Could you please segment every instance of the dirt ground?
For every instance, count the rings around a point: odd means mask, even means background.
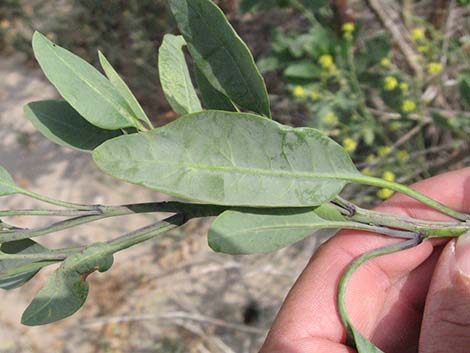
[[[78,314],[55,324],[34,328],[23,326],[19,323],[21,314],[53,268],[41,271],[37,277],[21,288],[0,293],[0,353],[65,352],[81,353],[102,352],[214,352],[257,352],[283,299],[320,240],[311,238],[294,246],[272,254],[251,256],[231,256],[213,253],[207,246],[205,234],[209,223],[196,220],[164,237],[146,243],[117,255],[114,267],[105,274],[96,274],[90,277],[91,289],[86,305]],[[56,93],[40,73],[24,66],[21,57],[0,58],[0,164],[9,170],[19,184],[41,194],[72,202],[114,204],[163,200],[164,196],[104,177],[94,166],[89,155],[68,150],[52,144],[40,135],[24,117],[22,108],[27,102],[56,97]],[[118,235],[150,223],[157,218],[153,215],[140,215],[103,221],[42,238],[40,242],[52,247],[80,245]],[[1,199],[2,209],[39,207],[38,203],[16,196]],[[19,217],[8,221],[22,227],[32,227],[51,223],[53,219]]]

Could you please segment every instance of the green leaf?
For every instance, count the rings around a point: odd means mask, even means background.
[[[209,246],[215,251],[231,254],[248,254],[269,252],[274,251],[295,243],[315,233],[316,230],[334,228],[332,221],[344,221],[342,215],[332,206],[327,203],[316,208],[257,209],[227,210],[216,218],[209,230],[208,237]]]
[[[289,78],[300,79],[313,79],[321,77],[322,73],[322,69],[316,65],[310,62],[306,61],[302,61],[289,65],[284,72],[284,75]]]
[[[1,166],[0,167],[0,196],[3,196],[10,195],[18,193],[18,188],[15,183],[15,182],[12,177],[8,172],[6,169]]]
[[[202,72],[196,67],[195,72],[196,81],[205,107],[206,109],[228,111],[237,111],[230,99],[220,92],[215,89],[209,82]]]
[[[47,138],[56,144],[83,151],[91,151],[106,140],[122,135],[121,130],[105,130],[97,127],[91,124],[85,119],[65,101],[55,100],[46,100],[27,104],[24,108],[26,116],[39,131]]]
[[[270,118],[271,114],[267,92],[263,79],[256,66],[252,55],[248,48],[231,26],[220,9],[211,0],[169,0],[170,7],[180,30],[187,43],[188,49],[196,64],[213,86],[225,95],[240,108],[252,111]]]
[[[170,34],[166,34],[159,50],[158,63],[160,80],[164,94],[173,110],[180,115],[202,111],[202,107],[193,85],[183,51],[183,47],[186,43],[183,37]]]
[[[334,198],[342,189],[350,177],[362,177],[343,148],[317,130],[309,128],[292,128],[252,114],[206,111],[185,116],[161,128],[141,134],[123,136],[106,142],[93,152],[94,159],[100,169],[116,178],[182,198],[214,204],[263,207],[298,207],[319,205]]]
[[[35,266],[35,261],[27,260],[0,260],[0,288],[7,290],[16,288],[21,286],[37,274],[42,266],[40,267]],[[49,249],[30,239],[24,239],[22,240],[14,241],[1,244],[0,249],[1,252],[7,254],[30,254],[45,253],[49,252]],[[50,261],[53,263],[56,261]],[[18,271],[14,270],[21,269]]]
[[[109,62],[101,51],[98,51],[99,59],[102,67],[105,73],[109,80],[119,93],[123,97],[134,116],[141,121],[147,123],[151,128],[152,124],[148,117],[138,101],[130,89],[125,82],[119,75]]]
[[[137,121],[129,111],[129,106],[106,77],[92,66],[74,54],[50,41],[42,34],[35,32],[33,38],[33,48],[36,58],[49,81],[54,85],[64,99],[82,116],[92,124],[104,129],[115,130],[126,127],[137,126]]]
[[[87,276],[91,273],[97,270],[101,272],[105,272],[112,266],[113,260],[113,256],[107,253],[108,245],[104,243],[98,243],[90,246],[81,252],[66,259],[63,263],[50,277],[43,288],[41,289],[23,314],[21,321],[24,325],[32,326],[43,325],[63,319],[71,315],[81,308],[86,300],[88,293],[89,285],[86,281]]]

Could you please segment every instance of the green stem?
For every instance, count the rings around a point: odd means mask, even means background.
[[[339,314],[347,332],[348,338],[348,344],[354,346],[354,341],[353,326],[347,313],[346,304],[346,293],[347,285],[352,275],[361,265],[367,261],[380,256],[396,252],[417,246],[422,240],[418,237],[403,242],[397,243],[367,252],[355,259],[346,269],[340,279],[337,292],[337,303]]]
[[[401,184],[384,180],[380,178],[373,177],[361,175],[359,176],[350,176],[339,179],[347,180],[367,185],[376,186],[383,188],[387,188],[397,192],[399,192],[419,201],[426,205],[439,211],[456,219],[463,221],[470,220],[470,215],[463,213],[457,211],[443,204],[428,197],[421,193]]]
[[[0,252],[0,261],[7,260],[20,260],[41,261],[47,261],[56,260],[58,261],[66,259],[69,256],[77,253],[84,249],[81,247],[79,248],[63,249],[51,250],[50,252],[29,254],[11,254]]]
[[[337,197],[334,202],[343,208],[345,217],[352,221],[373,225],[398,229],[402,229],[421,234],[424,238],[437,237],[456,237],[470,231],[470,222],[439,222],[420,220],[409,217],[385,213],[361,208],[344,199]]]
[[[59,200],[54,199],[46,196],[40,195],[36,193],[17,187],[16,186],[17,191],[21,194],[35,199],[46,203],[66,208],[70,209],[83,210],[93,210],[97,207],[96,206],[84,205],[71,203]]]
[[[134,214],[162,212],[174,213],[183,212],[193,217],[203,217],[216,216],[229,207],[220,206],[197,204],[174,202],[160,202],[158,203],[147,203],[119,206],[98,206],[100,214],[95,213],[58,222],[45,227],[27,230],[13,231],[15,230],[0,231],[0,243],[24,239],[37,237],[60,231],[88,223],[112,217]]]
[[[114,239],[108,242],[109,246],[106,251],[110,254],[115,253],[133,246],[148,240],[183,225],[185,223],[190,219],[185,213],[178,213],[161,221]]]
[[[37,209],[26,209],[22,210],[0,210],[0,217],[4,217],[27,216],[47,216],[54,217],[52,216],[65,217],[74,217],[79,216],[96,215],[101,213],[97,210],[80,211],[82,210],[59,210]]]

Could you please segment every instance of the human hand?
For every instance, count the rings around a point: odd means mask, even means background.
[[[414,248],[376,258],[364,264],[357,270],[349,281],[346,298],[346,306],[353,325],[365,336],[386,353],[461,353],[470,351],[470,234],[451,241],[438,240],[426,241]],[[299,278],[286,299],[260,352],[261,353],[354,353],[354,349],[345,345],[346,333],[337,311],[336,300],[336,290],[341,275],[352,260],[367,251],[397,242],[397,240],[374,234],[355,231],[341,231],[320,247]],[[459,211],[470,212],[470,168],[444,174],[415,184],[413,188]],[[379,206],[379,210],[394,214],[435,221],[451,221],[448,217],[403,195],[395,195]]]

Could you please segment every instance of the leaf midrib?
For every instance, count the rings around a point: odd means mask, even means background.
[[[342,175],[328,173],[310,172],[297,172],[282,170],[271,170],[255,168],[251,168],[228,166],[216,166],[196,164],[182,164],[158,161],[159,160],[136,160],[134,159],[132,164],[138,164],[143,163],[177,167],[181,169],[193,169],[211,171],[219,171],[228,173],[249,174],[254,175],[277,176],[277,177],[284,176],[288,176],[296,178],[302,178],[311,179],[320,178],[325,179],[348,180],[352,177],[357,177],[361,174],[351,173],[345,173]],[[108,163],[116,163],[123,162],[118,160],[112,161],[103,160]]]

